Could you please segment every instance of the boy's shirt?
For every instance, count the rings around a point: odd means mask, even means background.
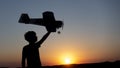
[[[28,68],[29,67],[40,67],[41,65],[39,54],[39,47],[41,47],[36,44],[32,44],[34,45],[28,45],[24,46],[23,51],[23,58],[24,56],[27,61]]]

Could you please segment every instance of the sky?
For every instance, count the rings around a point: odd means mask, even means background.
[[[43,35],[47,32],[45,28],[46,27],[28,24],[24,24],[18,23],[19,18],[22,13],[26,13],[32,18],[42,18],[42,13],[46,11],[50,11],[54,12],[55,18],[56,20],[60,20],[64,22],[64,26],[63,30],[59,29],[61,32],[61,34],[56,33],[52,33],[42,45],[43,46],[39,49],[41,61],[43,66],[48,65],[56,65],[65,64],[64,60],[66,59],[64,58],[69,58],[73,64],[91,63],[109,61],[113,61],[120,60],[120,55],[119,51],[120,47],[120,7],[120,0],[0,0],[0,51],[0,67],[3,66],[9,66],[13,67],[20,66],[21,64],[22,48],[29,43],[24,39],[24,34],[28,31],[34,31],[37,33],[38,39],[41,39]]]

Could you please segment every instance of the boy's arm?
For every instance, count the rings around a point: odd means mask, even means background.
[[[41,40],[37,42],[37,46],[40,47],[40,46],[47,38],[50,34],[52,32],[47,32],[42,38]]]

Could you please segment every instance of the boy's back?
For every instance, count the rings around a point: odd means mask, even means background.
[[[27,64],[28,68],[34,68],[38,67],[38,68],[42,65],[41,64],[39,56],[39,47],[38,47],[34,44],[32,45],[26,45],[23,49],[23,55],[27,60]]]

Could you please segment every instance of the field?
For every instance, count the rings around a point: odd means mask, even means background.
[[[65,65],[51,66],[45,66],[42,68],[120,68],[120,61],[115,61],[117,62],[107,62],[95,63],[81,64],[77,64]]]
[[[64,65],[60,65],[48,66],[44,66],[41,68],[120,68],[120,61],[117,61],[113,62],[105,62],[95,63],[81,64],[74,64]],[[0,67],[1,68],[10,68],[8,67]],[[15,67],[18,68],[22,68],[20,67]]]

